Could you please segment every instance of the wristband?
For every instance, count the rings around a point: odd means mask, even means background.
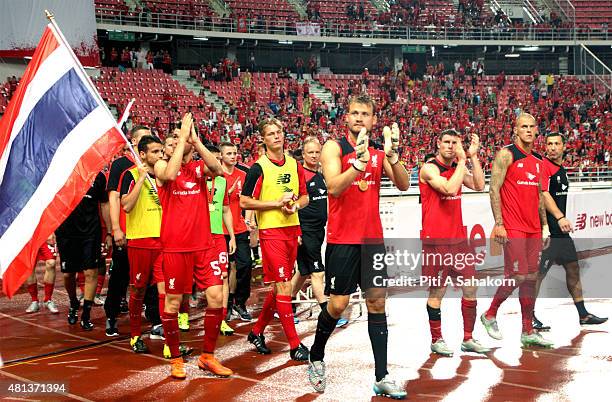
[[[562,215],[561,217],[557,219],[557,222],[566,217],[564,216],[566,215]]]
[[[361,161],[357,159],[353,162],[352,166],[357,170],[360,172],[365,172],[366,168],[367,162],[365,162]]]
[[[391,155],[392,156],[386,155],[386,156],[389,162],[392,166],[398,163],[399,161],[399,156],[396,152]]]

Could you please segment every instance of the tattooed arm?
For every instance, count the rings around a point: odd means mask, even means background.
[[[507,234],[504,226],[501,208],[501,200],[500,191],[505,179],[506,173],[508,168],[512,162],[512,154],[506,149],[501,149],[497,154],[493,162],[491,176],[489,193],[492,211],[494,216],[495,224],[491,237],[500,243],[505,243],[507,239]]]
[[[550,232],[547,220],[545,203],[544,196],[542,191],[541,184],[539,186],[539,213],[541,225],[543,242],[543,249],[545,249],[549,246],[550,242]]]
[[[539,186],[539,213],[541,225],[542,227],[546,225],[548,225],[547,220],[545,203],[544,194],[543,194],[541,186]]]

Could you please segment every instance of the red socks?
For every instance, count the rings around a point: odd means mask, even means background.
[[[263,331],[272,318],[273,316],[276,305],[276,301],[275,296],[271,289],[264,302],[261,313],[259,315],[257,321],[253,327],[252,331],[255,335],[259,335],[263,333]]]
[[[289,342],[290,349],[296,349],[300,344],[300,340],[295,329],[294,316],[292,309],[291,296],[276,295],[276,308],[279,315],[279,318],[286,336]]]
[[[158,303],[160,319],[163,315],[165,310],[165,293],[158,293]]]
[[[205,314],[204,321],[204,329],[205,329],[203,345],[203,353],[208,353],[213,354],[215,349],[217,339],[219,335],[219,330],[223,317],[222,313],[223,309],[221,308],[212,308],[208,307]]]
[[[463,342],[467,341],[472,338],[472,334],[474,327],[476,318],[476,314],[477,300],[468,300],[462,297],[461,304],[461,310],[463,318],[464,331],[464,335]]]
[[[511,286],[503,285],[498,288],[490,306],[490,307],[484,316],[489,319],[496,317],[498,309],[501,305],[512,293],[517,286]]]
[[[44,302],[50,301],[52,299],[52,295],[54,290],[54,283],[44,283]]]
[[[169,348],[171,354],[171,358],[175,358],[180,357],[179,343],[180,343],[179,335],[178,320],[178,313],[168,313],[164,312],[161,316],[162,321],[162,325],[164,330],[165,341]]]
[[[32,283],[34,284],[27,285],[27,290],[31,297],[33,302],[38,301],[38,292],[37,283]]]
[[[522,318],[522,332],[529,334],[533,332],[533,316],[535,301],[535,281],[531,280],[525,280],[519,287],[519,301],[521,306]]]
[[[78,272],[76,276],[77,280],[77,283],[82,295],[84,294],[84,288],[85,280],[85,276],[83,272]]]
[[[104,284],[105,278],[105,274],[100,274],[99,272],[97,279],[96,295],[100,295]]]
[[[141,326],[143,305],[143,301],[144,295],[137,295],[135,291],[130,293],[129,306],[129,317],[130,325],[131,337],[140,336],[141,334]]]

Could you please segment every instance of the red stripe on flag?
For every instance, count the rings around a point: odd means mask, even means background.
[[[0,156],[2,155],[9,140],[12,129],[14,125],[14,122],[18,115],[27,89],[30,83],[33,79],[42,63],[46,60],[49,55],[60,46],[52,31],[47,27],[44,32],[38,46],[35,51],[32,59],[28,65],[10,102],[3,117],[0,121]]]
[[[31,273],[36,263],[36,257],[39,248],[56,229],[70,214],[76,207],[87,192],[96,176],[110,160],[114,156],[124,147],[125,141],[117,129],[112,127],[94,145],[85,152],[62,188],[43,212],[39,224],[35,230],[30,241],[24,247],[5,271],[2,282],[3,291],[11,298]]]

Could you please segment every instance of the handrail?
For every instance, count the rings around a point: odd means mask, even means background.
[[[601,66],[611,74],[612,74],[612,69],[611,69],[604,63],[594,54],[583,44],[581,43],[580,45],[583,50],[585,51],[598,62],[599,62]]]
[[[555,3],[559,9],[566,17],[566,19],[570,19],[574,25],[576,20],[575,17],[575,8],[573,4],[572,4],[570,0],[554,0]],[[571,15],[568,15],[568,12],[566,12],[565,8],[561,3],[569,5],[572,9],[567,11],[571,11]]]
[[[606,87],[610,91],[612,91],[612,70],[605,64],[585,46],[581,42],[579,50],[580,63],[580,74],[584,79],[591,80],[595,79]]]
[[[319,38],[336,37],[358,39],[371,43],[377,39],[418,40],[486,40],[505,41],[542,40],[546,41],[565,40],[569,41],[582,40],[607,40],[612,38],[612,26],[605,31],[588,28],[557,28],[544,25],[532,25],[521,28],[494,27],[478,27],[474,28],[439,26],[426,26],[422,27],[378,25],[350,23],[340,24],[333,22],[323,22],[318,24],[317,35],[298,35],[295,22],[265,21],[261,26],[256,19],[245,19],[246,23],[239,30],[237,18],[228,18],[214,17],[209,20],[188,15],[156,13],[127,13],[115,10],[97,8],[96,13],[97,23],[129,27],[131,26],[176,29],[243,34],[249,36],[260,34],[265,35],[277,35],[297,37],[301,40],[310,40],[315,41]]]

